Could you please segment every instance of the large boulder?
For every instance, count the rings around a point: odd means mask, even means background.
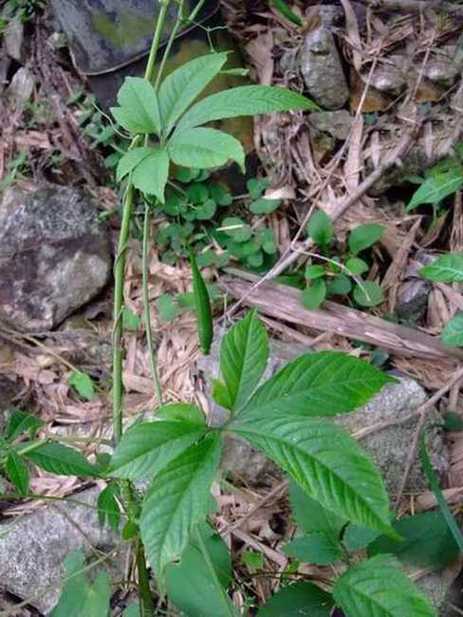
[[[81,191],[73,188],[54,186],[27,193],[13,189],[7,192],[0,204],[0,319],[19,329],[30,331],[41,331],[53,329],[69,315],[97,295],[109,280],[111,272],[111,254],[109,237],[104,227],[99,223],[97,210],[93,201]]]

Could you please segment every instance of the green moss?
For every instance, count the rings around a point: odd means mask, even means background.
[[[102,13],[96,14],[92,16],[92,25],[95,31],[115,47],[121,49],[127,46],[131,46],[152,33],[153,27],[152,21],[139,13],[127,11],[124,15],[121,15],[118,21],[111,20],[106,14]]]

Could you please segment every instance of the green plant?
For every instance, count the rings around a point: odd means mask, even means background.
[[[368,307],[374,307],[383,302],[384,298],[383,291],[379,284],[362,278],[370,269],[368,262],[359,256],[380,240],[385,230],[384,226],[376,224],[365,224],[357,226],[349,233],[347,241],[347,250],[341,258],[332,251],[332,246],[334,239],[334,229],[330,218],[323,210],[318,210],[310,219],[307,228],[308,235],[318,247],[319,254],[311,254],[305,270],[306,287],[302,294],[303,305],[307,308],[313,310],[319,307],[327,297],[340,295],[351,296],[357,305]]]
[[[18,21],[22,23],[28,22],[33,18],[37,11],[42,10],[45,6],[47,0],[7,0],[3,6],[0,15],[0,37],[12,21]]]

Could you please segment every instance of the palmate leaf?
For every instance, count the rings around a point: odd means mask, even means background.
[[[198,102],[186,112],[177,124],[176,133],[188,129],[199,126],[212,121],[229,118],[294,110],[319,110],[318,106],[314,102],[299,94],[284,88],[268,86],[251,85],[237,87],[214,94]]]
[[[265,370],[269,353],[268,338],[266,330],[254,311],[251,311],[239,322],[231,328],[223,338],[220,351],[220,370],[227,395],[222,401],[227,400],[230,409],[236,409],[244,405],[257,386]]]
[[[148,80],[138,77],[126,77],[124,83],[118,92],[117,99],[120,107],[111,108],[111,112],[119,124],[131,132],[135,134],[139,133],[144,134],[155,133],[159,135],[161,128],[161,119],[157,96],[153,86]]]
[[[334,587],[333,594],[337,605],[341,608],[347,617],[438,617],[429,602],[404,573],[399,570],[397,561],[392,556],[382,556],[378,555],[352,567],[344,575],[339,578]]]
[[[439,257],[432,263],[422,268],[419,273],[423,277],[429,280],[442,283],[463,282],[463,253],[448,253]]]
[[[238,413],[244,417],[265,417],[274,414],[280,415],[286,413],[292,416],[329,416],[352,411],[364,404],[386,384],[394,380],[366,362],[339,352],[321,352],[302,356],[287,365],[259,388],[248,402]]]
[[[116,477],[135,480],[157,473],[165,467],[176,457],[191,445],[203,437],[207,429],[206,425],[185,421],[161,421],[137,424],[125,432],[112,457],[110,469],[110,473]]]
[[[24,453],[24,456],[42,469],[55,475],[76,476],[87,476],[94,477],[98,476],[98,471],[79,451],[59,443],[49,442],[42,445],[36,449],[29,452]]]
[[[217,432],[206,436],[200,443],[192,445],[160,472],[153,481],[143,502],[140,523],[141,537],[150,562],[158,578],[163,576],[165,566],[181,557],[191,538],[191,534],[197,525],[205,519],[209,509],[209,491],[219,465],[222,447],[222,438]]]
[[[169,157],[167,153],[164,149],[156,148],[152,148],[151,153],[142,160],[132,171],[132,181],[134,186],[142,192],[148,194],[156,196],[162,204],[165,201],[164,196],[165,187],[167,183],[169,170]]]
[[[178,165],[203,169],[208,169],[224,165],[230,160],[235,161],[244,172],[245,152],[240,142],[234,137],[216,129],[199,127],[188,129],[174,134],[167,146],[169,155],[172,161]]]
[[[356,441],[340,428],[328,422],[312,418],[299,418],[286,415],[246,419],[237,418],[231,422],[228,428],[249,441],[252,445],[261,450],[293,478],[307,494],[329,510],[353,522],[358,523],[394,536],[391,528],[388,498],[381,476],[369,457],[361,450]]]
[[[196,58],[184,64],[165,78],[159,90],[159,100],[164,134],[167,135],[181,116],[195,99],[220,71],[226,62],[229,53],[213,53]]]

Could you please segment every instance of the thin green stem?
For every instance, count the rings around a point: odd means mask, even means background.
[[[154,603],[151,593],[148,571],[146,561],[143,545],[140,540],[137,547],[136,556],[138,575],[139,596],[141,600],[140,604],[141,612],[141,617],[153,617],[155,608]]]
[[[142,267],[142,283],[145,329],[149,356],[152,378],[156,393],[159,405],[162,405],[162,388],[157,368],[156,354],[153,341],[151,323],[150,304],[148,279],[149,277],[149,249],[150,231],[149,227],[150,219],[150,209],[148,204],[145,204],[145,208],[143,232]]]

